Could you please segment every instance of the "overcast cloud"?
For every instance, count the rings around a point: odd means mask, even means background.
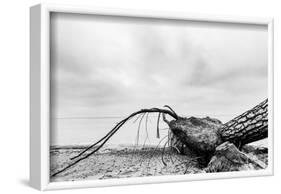
[[[51,99],[52,117],[57,118],[97,116],[101,117],[116,116],[125,116],[141,108],[160,107],[167,104],[174,108],[180,115],[208,115],[226,121],[248,109],[267,98],[267,26],[189,22],[176,22],[155,20],[90,16],[71,14],[53,14],[51,21],[51,67],[52,77],[51,81],[52,93]]]

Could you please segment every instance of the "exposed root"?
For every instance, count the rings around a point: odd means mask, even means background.
[[[177,120],[178,118],[178,116],[175,112],[170,106],[166,105],[163,106],[166,107],[172,111],[176,117]]]
[[[132,122],[135,123],[142,115],[143,114],[139,114],[135,120]]]
[[[145,124],[146,136],[143,146],[144,147],[145,146],[147,139],[150,143],[149,135],[148,134],[148,125],[147,127],[148,119],[148,115],[149,115],[147,112],[146,117]]]
[[[141,124],[144,117],[146,113],[144,113],[141,117],[139,121],[137,133],[136,140],[136,146],[138,146],[139,142],[140,130]]]
[[[172,109],[167,106],[165,107],[167,107],[171,110],[155,108],[147,109],[143,109],[139,111],[133,113],[115,125],[115,127],[111,130],[103,137],[98,141],[91,145],[87,148],[74,157],[71,158],[71,160],[77,159],[72,163],[68,165],[62,169],[55,173],[50,176],[53,177],[61,173],[75,165],[81,161],[84,160],[89,157],[95,153],[101,148],[102,148],[105,143],[123,126],[126,122],[132,118],[137,115],[151,113],[162,113],[162,115],[168,114],[169,115],[175,119],[179,118],[178,117]],[[84,156],[81,156],[96,145],[99,145],[94,150]],[[138,137],[139,135],[139,129],[138,131]],[[145,115],[142,115],[142,119],[143,117]],[[138,144],[138,139],[137,142]]]
[[[160,132],[159,125],[161,113],[158,113],[157,124],[157,134],[156,136],[159,140],[160,136]]]
[[[148,167],[150,164],[150,162],[152,157],[156,152],[163,140],[168,137],[167,135],[162,138],[154,149],[152,153],[151,152],[151,156],[148,162]]]
[[[162,163],[165,165],[163,166],[167,166],[167,164],[164,160],[164,154],[166,146],[168,142],[168,141],[164,144],[161,157]]]

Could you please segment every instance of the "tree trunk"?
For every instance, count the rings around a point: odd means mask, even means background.
[[[219,131],[221,135],[222,141],[224,142],[228,141],[235,144],[238,148],[246,144],[266,138],[268,135],[268,115],[267,111],[268,107],[268,101],[267,99],[255,107],[247,111],[239,116],[224,124],[224,128],[223,126]]]

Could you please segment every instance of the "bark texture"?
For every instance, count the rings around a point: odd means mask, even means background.
[[[179,150],[181,154],[190,155],[195,155],[199,158],[201,164],[206,165],[210,160],[215,153],[222,153],[223,149],[234,152],[234,147],[239,150],[243,145],[266,138],[268,135],[268,126],[267,99],[265,101],[228,122],[224,124],[219,121],[219,120],[208,117],[204,118],[197,118],[193,117],[187,118],[183,118],[179,117],[178,119],[170,121],[164,120],[169,126],[172,132],[171,139],[171,145]],[[221,161],[224,165],[228,165],[222,158],[217,156],[215,161]],[[228,144],[221,146],[224,142],[228,142]],[[235,167],[229,163],[229,166]]]
[[[224,125],[219,131],[220,134],[223,142],[229,141],[229,142],[233,143],[240,148],[243,145],[256,141],[266,138],[268,135],[268,101],[267,99],[255,107],[247,111],[239,116],[224,124]]]

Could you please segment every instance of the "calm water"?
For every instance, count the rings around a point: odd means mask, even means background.
[[[109,132],[123,117],[118,117],[114,118],[63,118],[65,119],[58,118],[50,120],[52,124],[51,135],[51,145],[64,145],[87,144],[92,143],[98,140]],[[108,143],[113,144],[132,144],[136,143],[136,140],[139,122],[137,120],[134,124],[134,118],[132,120],[123,125],[117,133],[112,137]],[[150,116],[147,122],[147,131],[146,128],[146,118],[144,117],[142,123],[140,127],[139,144],[142,145],[146,138],[146,144],[158,144],[159,139],[156,138],[156,127],[157,117]],[[161,121],[160,126],[160,134],[162,138],[167,134],[167,125]]]
[[[98,140],[108,133],[118,122],[125,117],[90,117],[88,118],[53,118],[51,121],[51,145],[79,145],[90,144]],[[158,144],[161,138],[165,137],[167,134],[167,126],[164,122],[160,122],[160,139],[156,138],[157,116],[149,116],[147,123],[147,131],[146,128],[146,117],[144,117],[142,123],[140,127],[139,145],[148,144]],[[135,117],[120,128],[118,132],[108,141],[108,144],[135,144],[136,142],[137,133],[139,124],[139,120],[134,123],[135,119]],[[267,146],[267,139],[254,143],[262,146]],[[229,116],[225,117],[220,116],[221,121],[226,122]]]

